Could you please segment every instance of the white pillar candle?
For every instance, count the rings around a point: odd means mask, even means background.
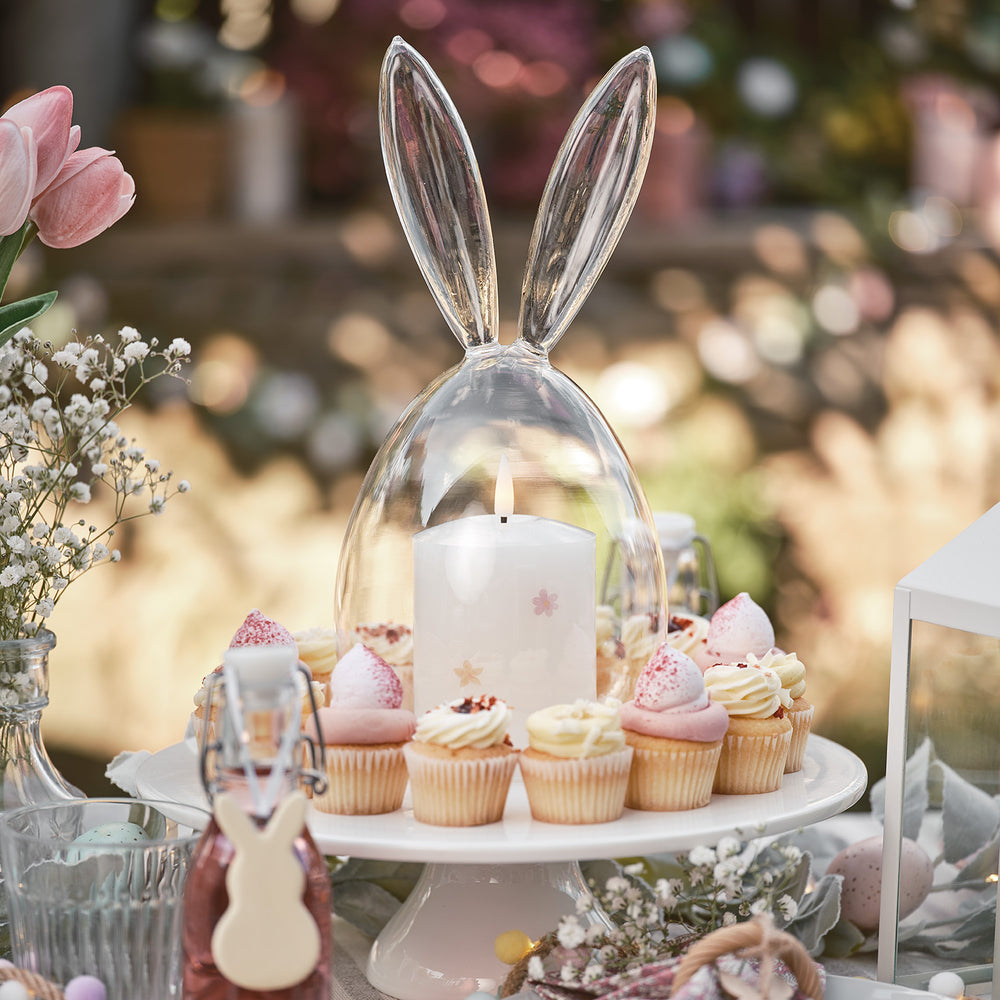
[[[432,527],[414,535],[414,701],[417,714],[457,697],[490,694],[505,700],[514,712],[510,735],[516,747],[527,746],[524,720],[532,711],[548,705],[596,698],[595,609],[595,533],[563,522],[511,513],[514,504],[504,461],[498,477],[496,514],[465,517]]]

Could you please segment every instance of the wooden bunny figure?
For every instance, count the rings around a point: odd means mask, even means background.
[[[212,956],[220,972],[236,986],[261,992],[288,988],[307,978],[318,962],[321,950],[320,931],[302,899],[306,876],[292,846],[303,827],[307,800],[300,790],[284,798],[262,831],[229,793],[217,795],[213,806],[217,822],[236,849],[225,878],[230,903],[213,930],[211,941]]]
[[[614,597],[615,639],[623,638],[628,620],[650,623],[637,663],[665,623],[663,563],[650,510],[640,483],[613,431],[586,392],[549,362],[549,352],[567,330],[617,245],[638,195],[654,135],[656,80],[650,51],[642,47],[621,59],[594,89],[569,128],[545,186],[528,250],[516,340],[506,346],[498,341],[498,288],[492,231],[480,174],[467,132],[449,95],[424,59],[398,37],[387,50],[381,74],[380,131],[389,186],[405,234],[437,307],[466,352],[462,362],[436,378],[412,401],[384,441],[359,492],[341,553],[337,585],[337,627],[345,637],[360,626],[413,627],[413,674],[417,710],[421,710],[422,640],[414,616],[413,535],[429,527],[492,510],[500,460],[508,462],[514,485],[514,512],[560,521],[594,532],[597,540],[598,578],[607,576],[600,565],[628,567],[629,578]],[[594,696],[583,690],[566,692],[569,698]],[[624,659],[612,672],[628,672]],[[463,665],[448,662],[446,673]],[[587,637],[591,657],[595,637]],[[490,609],[469,609],[472,616]]]

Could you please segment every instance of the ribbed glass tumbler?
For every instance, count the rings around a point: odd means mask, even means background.
[[[80,974],[94,975],[105,983],[109,1000],[173,1000],[180,997],[181,922],[183,885],[199,834],[168,819],[157,802],[127,799],[88,799],[22,807],[0,814],[0,847],[9,912],[13,961],[62,985]]]

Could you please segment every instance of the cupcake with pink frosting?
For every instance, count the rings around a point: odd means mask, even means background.
[[[775,633],[767,614],[744,591],[714,611],[705,638],[704,656],[707,666],[722,663],[734,663],[746,660],[748,653],[760,658],[775,646]]]
[[[626,798],[626,807],[654,811],[675,811],[703,807],[710,800],[724,735],[729,725],[729,715],[724,707],[711,701],[707,694],[701,668],[686,654],[665,641],[644,668],[636,682],[634,699],[623,704],[619,710],[627,744],[634,750]]]
[[[282,625],[255,608],[248,614],[231,639],[229,648],[279,646],[295,648],[296,643],[291,633]],[[217,738],[222,700],[220,689],[215,687],[213,702],[209,706],[209,693],[222,671],[221,663],[203,679],[201,687],[194,696],[194,708],[191,718],[191,730],[199,746],[204,737],[211,741]],[[318,705],[324,704],[326,699],[326,686],[314,680],[309,686],[303,678],[297,675],[302,697],[301,709],[303,722],[311,713],[313,700]],[[263,738],[270,740],[270,735],[265,733]]]
[[[413,712],[402,708],[403,690],[397,675],[387,663],[359,642],[339,660],[330,678],[329,705],[318,710],[316,718],[308,721],[305,728],[308,737],[323,742],[328,783],[326,793],[313,797],[313,805],[320,811],[333,814],[368,815],[396,811],[401,805],[407,782],[407,771],[402,749],[414,733],[416,719]]]

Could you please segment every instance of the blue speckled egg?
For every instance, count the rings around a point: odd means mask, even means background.
[[[74,840],[74,844],[111,845],[125,845],[135,843],[147,842],[149,838],[143,828],[137,824],[129,822],[109,822],[92,828],[86,831]]]

